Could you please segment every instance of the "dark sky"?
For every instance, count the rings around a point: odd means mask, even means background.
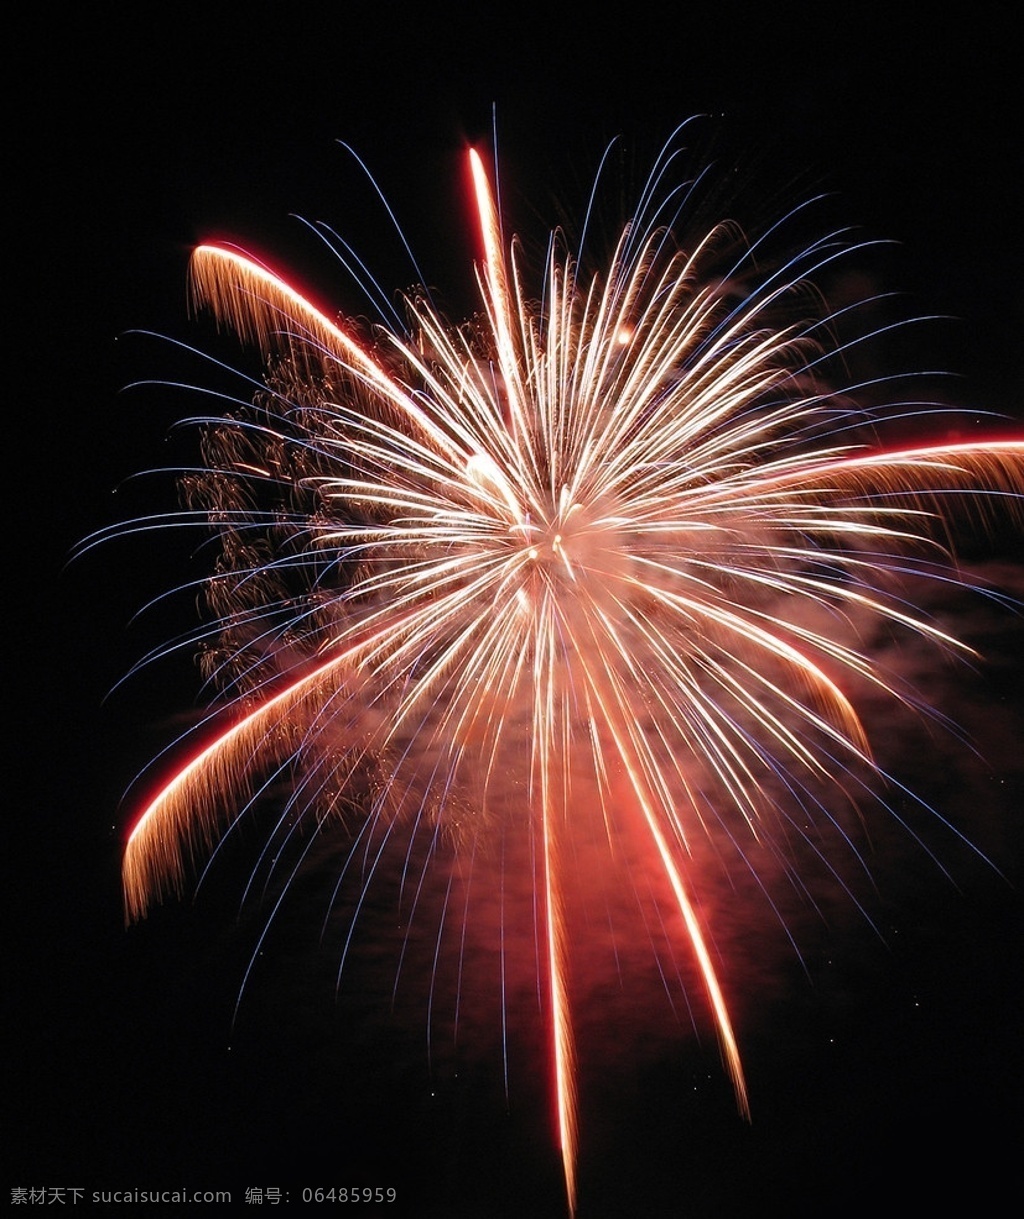
[[[231,1021],[256,923],[234,917],[232,882],[200,903],[167,906],[143,928],[122,929],[118,872],[128,783],[187,721],[197,684],[189,662],[158,666],[103,700],[140,654],[189,627],[171,605],[130,626],[138,606],[180,579],[187,548],[161,535],[64,564],[77,540],[131,513],[173,507],[170,482],[124,483],[136,470],[188,459],[190,439],[165,440],[173,421],[198,409],[188,397],[119,391],[133,379],[165,375],[166,347],[125,332],[139,329],[207,343],[186,317],[185,269],[190,246],[209,236],[235,238],[299,271],[326,300],[351,291],[292,214],[332,222],[391,289],[414,279],[342,141],[367,161],[405,228],[426,277],[456,309],[473,300],[461,157],[467,142],[488,141],[495,106],[507,215],[537,238],[566,210],[577,215],[607,140],[626,136],[625,193],[675,124],[696,112],[716,116],[698,141],[751,217],[827,189],[831,213],[894,245],[868,257],[864,275],[906,295],[906,312],[942,315],[907,337],[900,358],[958,374],[943,392],[968,406],[1021,418],[1021,84],[1009,21],[974,5],[966,17],[851,21],[822,6],[765,5],[754,17],[729,3],[664,12],[642,4],[581,17],[556,4],[532,10],[448,5],[433,13],[295,3],[219,7],[90,5],[22,19],[12,38],[21,81],[9,102],[15,165],[9,174],[8,261],[15,269],[12,420],[11,761],[13,1080],[6,1092],[15,1131],[5,1186],[228,1189],[313,1186],[396,1185],[402,1216],[558,1215],[560,1185],[527,1021],[510,1051],[510,1107],[503,1101],[500,1056],[468,1053],[462,1075],[427,1074],[425,1040],[416,1019],[335,1007],[316,920],[294,919]],[[806,976],[769,929],[732,927],[750,985],[739,1005],[755,1120],[749,1129],[736,1119],[712,1037],[655,1035],[630,1066],[628,1032],[598,1030],[585,1074],[581,1219],[633,1211],[654,1216],[861,1210],[880,1196],[920,1208],[963,1190],[985,1212],[1015,1183],[1024,1067],[1019,1046],[1022,904],[1020,629],[1012,618],[955,606],[962,629],[998,662],[979,676],[939,682],[943,707],[968,719],[985,761],[923,753],[904,769],[967,823],[1008,881],[948,841],[954,884],[898,854],[877,860],[879,940],[851,917],[811,935]]]

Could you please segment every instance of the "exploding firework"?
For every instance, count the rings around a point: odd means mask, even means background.
[[[857,311],[829,312],[807,286],[850,248],[836,232],[773,264],[730,223],[687,243],[677,229],[686,192],[658,191],[674,152],[668,145],[603,274],[587,277],[556,234],[535,279],[517,242],[506,243],[488,174],[477,153],[469,154],[481,246],[478,317],[452,327],[422,292],[406,299],[407,324],[371,332],[332,320],[263,263],[231,247],[203,245],[192,256],[195,299],[265,356],[266,388],[231,416],[205,422],[203,471],[183,477],[188,521],[214,527],[222,552],[205,592],[213,623],[201,640],[206,672],[229,693],[210,736],[137,818],[126,849],[123,880],[129,918],[185,883],[193,855],[209,853],[273,781],[287,774],[291,788],[272,839],[313,843],[323,827],[341,820],[356,840],[338,871],[365,897],[395,825],[447,842],[453,855],[471,860],[495,833],[518,835],[535,894],[536,960],[548,1023],[555,1117],[569,1208],[575,1209],[577,1141],[572,989],[576,844],[600,842],[623,858],[625,841],[658,877],[644,880],[669,938],[694,958],[741,1113],[749,1109],[740,1051],[701,900],[703,843],[724,843],[760,885],[756,852],[789,860],[796,846],[820,855],[818,823],[854,855],[835,808],[881,780],[855,701],[867,689],[915,706],[915,694],[875,664],[857,629],[868,620],[957,652],[968,650],[914,607],[923,581],[959,579],[944,550],[947,508],[1018,497],[1024,487],[1024,441],[1002,438],[892,448],[877,439],[883,415],[833,378],[848,345],[833,336]]]

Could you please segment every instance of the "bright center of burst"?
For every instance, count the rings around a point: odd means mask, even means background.
[[[512,544],[512,565],[520,577],[516,597],[522,608],[528,608],[541,588],[560,593],[560,599],[581,593],[580,583],[590,582],[589,600],[597,595],[596,585],[621,580],[628,558],[623,551],[620,531],[605,512],[595,512],[593,506],[575,501],[568,486],[562,485],[546,503],[528,502],[497,463],[488,455],[480,452],[467,460],[466,471],[469,481],[487,503],[489,514],[501,521],[501,530]]]
[[[627,576],[629,557],[624,551],[621,531],[610,520],[595,512],[592,506],[571,502],[565,490],[547,522],[538,522],[524,534],[524,544],[518,551],[522,579],[518,596],[522,608],[539,606],[538,598],[554,597],[564,622],[575,621],[577,614],[592,614],[600,605],[602,619],[612,612],[615,600],[622,595],[622,581]]]

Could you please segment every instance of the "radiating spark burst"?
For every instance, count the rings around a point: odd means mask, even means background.
[[[675,905],[665,916],[696,957],[741,1113],[749,1102],[735,1031],[700,908],[694,838],[723,831],[733,842],[770,840],[783,816],[773,791],[780,776],[788,799],[872,765],[870,747],[849,690],[868,684],[910,701],[840,624],[870,616],[954,650],[967,649],[923,617],[901,589],[916,578],[957,579],[941,548],[944,506],[1019,497],[1024,485],[1024,440],[999,438],[894,448],[873,444],[875,417],[824,384],[833,316],[804,317],[806,280],[849,250],[841,234],[830,234],[778,269],[759,272],[748,248],[722,273],[722,251],[736,250],[737,230],[724,224],[686,248],[671,233],[680,197],[648,198],[621,236],[606,274],[586,281],[559,237],[551,239],[540,288],[531,287],[519,246],[505,244],[486,168],[469,153],[483,254],[477,277],[483,313],[471,326],[451,327],[423,294],[408,301],[409,327],[365,336],[330,319],[263,264],[231,248],[204,244],[192,256],[196,300],[263,352],[273,371],[254,407],[208,427],[205,474],[187,484],[196,513],[221,533],[225,555],[208,591],[220,644],[207,655],[234,683],[233,717],[163,788],[134,824],[123,861],[126,910],[132,920],[168,890],[181,891],[193,851],[212,849],[267,776],[295,766],[290,810],[321,822],[345,801],[363,800],[374,825],[427,815],[467,851],[488,828],[488,790],[511,759],[523,759],[522,832],[535,843],[556,1120],[569,1208],[575,1209],[577,1124],[565,887],[572,841],[581,828],[645,836]],[[716,801],[694,786],[695,764],[714,780]]]

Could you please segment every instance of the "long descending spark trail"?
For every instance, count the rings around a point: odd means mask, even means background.
[[[239,693],[231,721],[164,786],[134,824],[123,861],[127,917],[138,918],[168,890],[181,891],[193,849],[209,850],[252,799],[258,778],[292,764],[297,776],[291,808],[320,825],[345,787],[375,793],[368,816],[385,833],[404,814],[442,826],[454,807],[480,802],[509,759],[528,759],[521,830],[538,849],[541,967],[548,1010],[555,1112],[568,1207],[577,1209],[577,1117],[567,865],[577,829],[644,834],[675,902],[669,918],[697,961],[741,1114],[750,1112],[735,1026],[700,902],[693,838],[720,828],[733,841],[770,839],[780,811],[770,778],[781,775],[789,797],[873,764],[849,679],[911,702],[841,624],[865,614],[953,650],[963,646],[915,611],[906,582],[958,578],[942,550],[945,506],[1018,501],[1024,488],[1024,440],[1013,437],[888,449],[874,443],[876,416],[821,382],[830,318],[793,319],[801,283],[837,257],[841,237],[830,234],[776,271],[758,272],[749,248],[722,270],[721,249],[736,251],[735,228],[723,224],[687,250],[680,247],[651,196],[624,232],[606,274],[583,285],[577,265],[552,239],[536,304],[528,293],[516,243],[506,246],[484,162],[469,153],[483,255],[477,275],[483,313],[471,326],[450,327],[422,297],[408,300],[409,331],[367,338],[330,320],[284,280],[239,250],[201,245],[192,257],[195,298],[263,353],[270,368],[267,391],[246,413],[208,425],[206,517],[222,535],[226,558],[210,588],[211,606],[224,584],[243,597],[243,609],[220,610],[221,666]],[[710,799],[692,779],[697,767],[718,795]],[[573,787],[581,772],[597,811]]]

